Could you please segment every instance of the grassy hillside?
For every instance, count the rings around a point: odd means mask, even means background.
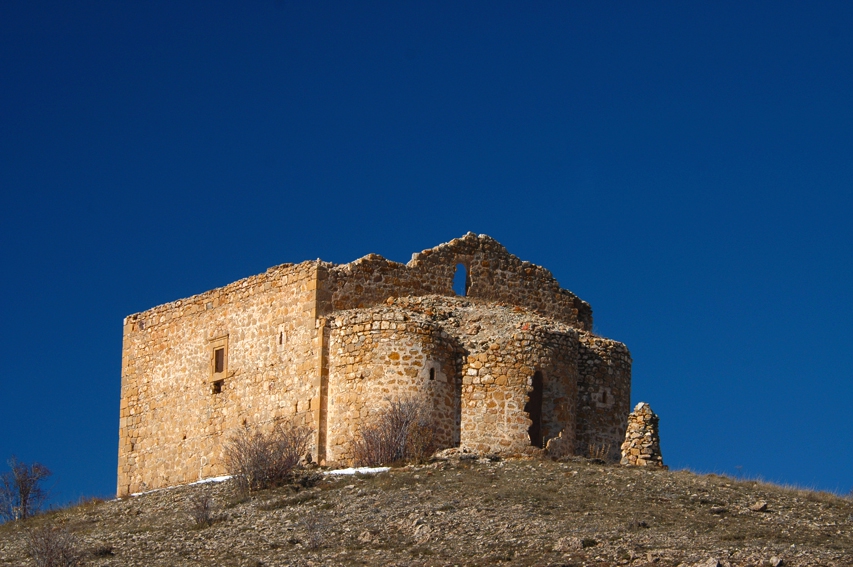
[[[710,475],[620,467],[582,459],[567,461],[470,459],[443,461],[420,467],[408,467],[368,477],[320,477],[317,473],[297,484],[243,498],[237,497],[230,482],[174,488],[122,500],[89,503],[14,524],[0,525],[0,566],[34,564],[25,551],[25,532],[46,524],[63,526],[75,536],[85,566],[140,566],[417,565],[668,566],[699,565],[759,566],[853,565],[853,501],[832,495]],[[215,522],[205,528],[196,525],[189,512],[199,496],[212,498]],[[765,511],[751,510],[762,501],[766,503]]]

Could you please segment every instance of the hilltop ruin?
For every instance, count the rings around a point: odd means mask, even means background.
[[[593,334],[591,306],[560,286],[548,270],[517,258],[491,237],[471,233],[417,254],[405,265],[372,254],[340,266],[319,260],[278,266],[226,286],[124,318],[118,483],[118,495],[190,482],[224,473],[222,448],[229,434],[241,426],[268,427],[282,419],[300,419],[316,430],[311,456],[319,462],[346,462],[352,457],[352,436],[391,400],[415,396],[426,400],[439,425],[438,444],[501,454],[534,453],[558,436],[564,450],[586,454],[590,446],[607,449],[618,460],[630,406],[631,357],[625,345]],[[465,270],[465,292],[460,297],[452,289],[457,270]]]

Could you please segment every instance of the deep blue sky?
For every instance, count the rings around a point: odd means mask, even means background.
[[[41,461],[56,472],[58,500],[115,493],[122,317],[257,273],[275,264],[318,258],[343,263],[373,251],[396,261],[470,231],[492,235],[519,257],[549,267],[562,285],[592,303],[597,331],[628,344],[633,356],[633,402],[648,401],[661,416],[663,458],[671,467],[736,474],[845,492],[853,488],[851,259],[853,255],[853,3],[839,2],[366,3],[280,2],[0,2],[0,369],[0,455]]]

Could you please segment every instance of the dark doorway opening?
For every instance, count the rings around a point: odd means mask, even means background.
[[[530,440],[532,445],[540,448],[544,446],[544,440],[542,434],[542,415],[543,393],[543,377],[541,372],[537,371],[534,375],[532,381],[532,391],[529,392],[529,397],[524,409],[528,414],[532,422],[528,430]]]
[[[467,268],[462,263],[456,265],[456,270],[454,275],[452,287],[455,293],[460,296],[467,296],[468,287]]]

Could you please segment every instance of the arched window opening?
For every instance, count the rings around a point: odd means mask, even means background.
[[[469,286],[467,274],[467,269],[464,264],[459,263],[456,267],[456,270],[454,275],[452,287],[455,293],[460,296],[467,296],[468,288]]]
[[[543,377],[541,372],[536,371],[532,379],[532,389],[529,393],[528,401],[523,409],[528,415],[532,422],[528,430],[531,445],[540,448],[544,447],[544,439],[542,433],[542,421],[543,389]]]

